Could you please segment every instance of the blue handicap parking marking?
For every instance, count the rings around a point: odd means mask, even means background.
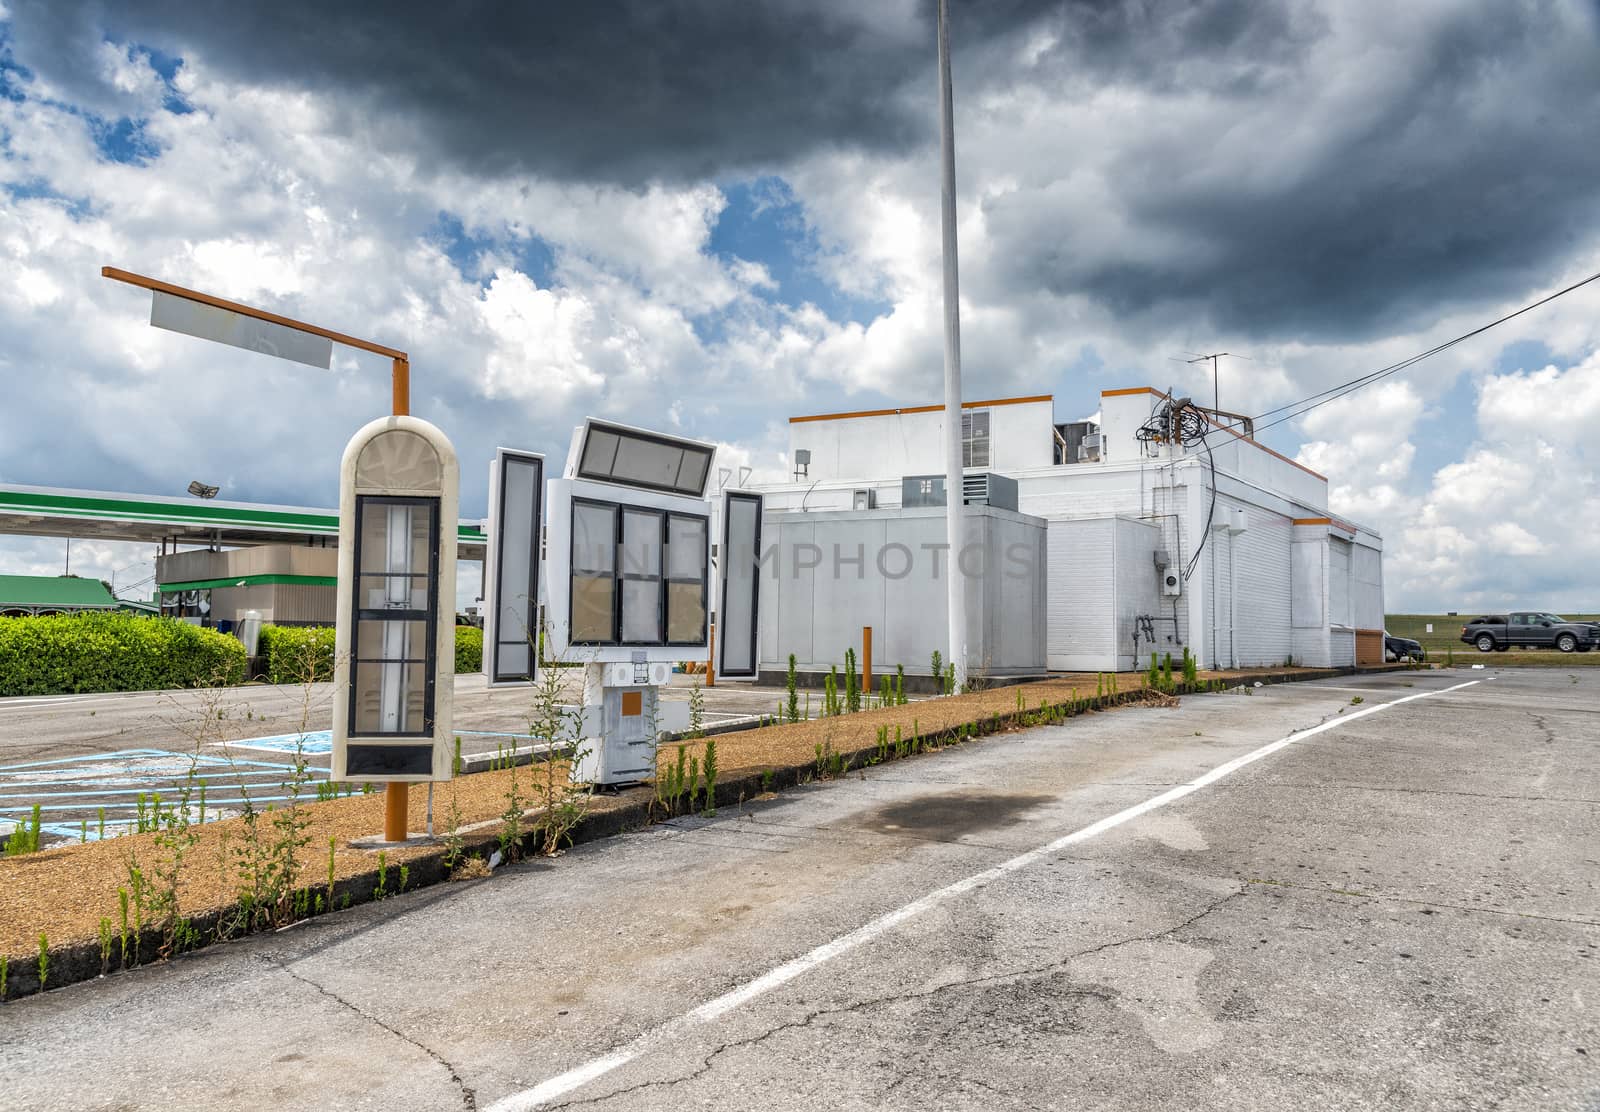
[[[189,786],[192,793],[206,784],[214,795],[207,805],[220,807],[245,803],[245,792],[252,804],[283,801],[283,784],[296,776],[296,764],[203,753],[182,753],[139,747],[115,752],[24,762],[0,767],[0,816],[27,816],[38,803],[41,813],[101,811],[120,818],[135,811],[139,795],[165,794],[172,802]],[[322,769],[306,768],[302,774],[313,782],[327,777]],[[50,828],[63,836],[79,834],[81,829],[57,830]]]
[[[330,730],[320,730],[242,739],[223,743],[226,748],[256,750],[293,755],[297,750],[304,756],[329,755],[332,751],[332,736]]]

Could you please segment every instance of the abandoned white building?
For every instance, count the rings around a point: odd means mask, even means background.
[[[1144,387],[1103,391],[1098,421],[1058,422],[1050,395],[967,402],[962,413],[966,501],[999,509],[1013,531],[1036,519],[1043,550],[1042,591],[1029,581],[985,618],[969,613],[969,632],[1003,612],[1005,625],[1028,621],[1020,636],[1038,643],[1006,649],[978,632],[968,640],[970,671],[1127,670],[1144,666],[1152,651],[1178,658],[1187,646],[1204,667],[1284,665],[1346,666],[1383,660],[1382,541],[1375,532],[1329,513],[1327,478],[1254,441],[1249,421]],[[930,518],[927,535],[942,540],[943,471],[944,408],[925,407],[794,417],[790,422],[791,481],[764,485],[763,535],[816,543],[820,565],[808,576],[786,568],[763,585],[759,631],[761,672],[781,671],[792,651],[801,670],[824,670],[841,661],[851,630],[875,625],[879,666],[926,674],[929,649],[944,643],[943,612],[892,584],[842,594],[830,584],[831,536],[887,541],[896,518]],[[842,579],[871,582],[895,574],[870,555],[859,566],[847,556]],[[849,531],[851,517],[885,524]]]

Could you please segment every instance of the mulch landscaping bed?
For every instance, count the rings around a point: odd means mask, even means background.
[[[897,726],[906,742],[918,735],[927,749],[949,744],[963,728],[978,734],[1016,728],[1018,691],[1030,716],[1045,703],[1060,713],[1079,713],[1152,697],[1143,691],[1143,675],[1118,674],[1118,694],[1097,694],[1097,676],[1084,674],[717,736],[718,804],[726,805],[818,776],[818,746],[857,767],[877,754],[878,729],[885,726],[891,747]],[[130,865],[142,868],[147,886],[166,853],[155,834],[140,834],[0,859],[0,955],[8,959],[8,997],[38,991],[39,935],[47,937],[51,988],[102,973],[101,919],[108,920],[114,938],[108,969],[122,967],[120,889],[130,889]],[[378,853],[352,846],[350,841],[382,831],[382,793],[300,804],[307,820],[296,880],[310,907],[320,895],[324,911],[370,900],[380,885]],[[434,788],[433,829],[441,839],[454,821],[469,853],[484,859],[496,846],[513,779],[523,805],[523,842],[530,852],[537,848],[538,792],[548,766],[540,764],[463,776]],[[247,835],[244,820],[235,818],[190,827],[197,839],[185,854],[179,891],[182,914],[194,923],[200,945],[216,939],[218,924],[236,917],[242,889],[237,855]],[[667,817],[650,786],[593,795],[572,840],[589,841]],[[385,849],[383,891],[397,893],[405,867],[406,890],[447,879],[443,844]],[[1287,669],[1201,674],[1201,682],[1279,682],[1337,675],[1333,670]],[[143,937],[131,942],[134,960],[154,961],[162,944],[161,931],[147,923]],[[410,792],[410,830],[425,829],[426,789]],[[661,767],[676,763],[678,742],[660,747]],[[705,740],[684,743],[691,757],[703,757]],[[558,760],[549,772],[563,784],[567,767]],[[257,820],[268,840],[272,814]],[[330,838],[333,842],[331,895],[329,889]]]

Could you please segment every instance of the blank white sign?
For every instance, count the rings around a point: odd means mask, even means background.
[[[491,476],[491,496],[488,540],[488,596],[485,600],[485,670],[490,685],[531,682],[537,674],[538,589],[543,456],[498,448]]]
[[[721,604],[717,617],[718,675],[730,678],[753,678],[757,671],[757,624],[759,589],[759,552],[762,506],[762,496],[732,491],[725,493],[723,511],[723,538],[720,550]]]
[[[153,290],[151,322],[153,326],[325,369],[331,366],[332,342],[326,338],[203,303]]]

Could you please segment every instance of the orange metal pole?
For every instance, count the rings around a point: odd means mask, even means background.
[[[393,403],[393,414],[397,416],[409,415],[410,376],[408,359],[401,357],[393,359],[393,382],[392,387]]]
[[[391,782],[386,785],[385,801],[384,840],[388,842],[402,842],[408,838],[408,784],[404,782]]]
[[[706,687],[715,687],[715,671],[714,667],[715,657],[715,626],[711,625],[708,630],[708,659],[706,663]]]
[[[402,842],[408,838],[408,784],[404,782],[391,782],[386,785],[385,801],[384,840],[390,842]],[[395,416],[409,415],[409,362],[405,357],[397,356],[393,360],[392,391],[392,409]]]
[[[873,691],[872,676],[872,627],[866,625],[863,629],[863,663],[862,686],[863,692],[869,695]]]

